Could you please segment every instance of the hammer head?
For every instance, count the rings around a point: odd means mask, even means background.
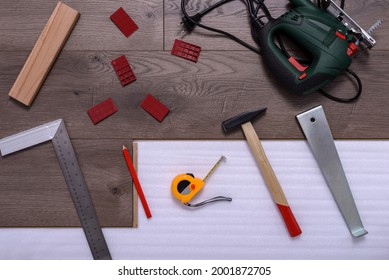
[[[247,122],[251,121],[255,118],[267,110],[266,106],[257,110],[245,112],[226,120],[222,122],[222,126],[225,132],[228,132],[238,127]]]

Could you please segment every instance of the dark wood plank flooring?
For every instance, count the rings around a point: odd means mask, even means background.
[[[264,66],[260,56],[223,37],[198,29],[191,34],[182,33],[177,24],[181,21],[180,0],[94,1],[73,0],[64,2],[82,13],[80,18],[31,107],[28,108],[9,98],[8,93],[55,6],[57,1],[40,0],[24,1],[0,1],[0,138],[60,118],[65,120],[100,219],[103,226],[131,226],[133,221],[131,179],[121,155],[121,144],[126,143],[130,148],[132,139],[244,139],[240,130],[225,135],[221,128],[221,121],[241,112],[263,106],[269,107],[267,113],[253,124],[262,139],[304,139],[295,119],[296,114],[320,104],[324,106],[334,137],[338,139],[389,139],[388,51],[389,27],[385,21],[373,35],[378,44],[374,49],[356,59],[351,66],[361,77],[363,84],[363,94],[357,102],[349,104],[336,103],[318,94],[303,96],[295,95],[282,88]],[[79,224],[51,145],[47,143],[35,148],[0,159],[0,226],[78,226]],[[253,44],[243,1],[233,1],[203,18],[202,23],[226,30]],[[389,15],[389,1],[359,1],[346,1],[345,10],[366,29],[379,18],[387,19]],[[171,55],[170,51],[175,37],[202,46],[199,62],[195,63]],[[151,93],[172,110],[163,122],[159,123],[138,106],[147,93]],[[121,86],[109,62],[122,54],[126,55],[138,80],[125,87]],[[125,38],[108,17],[121,5],[140,27],[131,37]],[[111,96],[118,107],[118,112],[97,125],[93,125],[86,112],[89,108]],[[345,75],[336,79],[327,90],[339,96],[352,96],[356,84]],[[287,1],[278,0],[266,3],[273,15],[278,16],[287,10]],[[189,0],[188,13],[193,14],[214,1]]]

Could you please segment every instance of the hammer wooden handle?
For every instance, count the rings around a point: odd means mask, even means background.
[[[252,125],[251,122],[247,122],[241,125],[242,128],[248,143],[255,158],[261,170],[264,180],[266,183],[271,194],[281,213],[289,232],[292,237],[296,236],[302,233],[302,232],[290,208],[287,201],[281,186],[270,164],[259,139],[257,134]]]

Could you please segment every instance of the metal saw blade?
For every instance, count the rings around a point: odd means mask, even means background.
[[[376,21],[367,31],[368,34],[370,35],[382,24],[383,20],[384,19],[380,19]]]
[[[357,23],[341,8],[333,1],[329,0],[329,3],[326,9],[327,12],[331,14],[341,22],[347,27],[349,31],[351,31],[356,34],[360,34],[361,38],[359,38],[364,44],[368,48],[370,49],[376,45],[376,42],[374,38]]]

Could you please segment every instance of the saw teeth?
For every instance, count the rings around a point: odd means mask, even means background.
[[[370,35],[380,26],[383,21],[383,19],[381,19],[379,20],[370,27],[367,31],[368,34]]]

